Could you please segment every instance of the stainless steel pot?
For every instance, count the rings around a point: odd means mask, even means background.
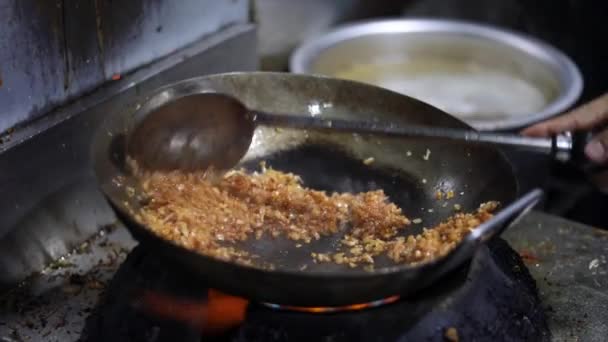
[[[482,112],[466,115],[443,108],[479,130],[513,130],[548,118],[566,110],[578,100],[584,83],[577,67],[566,55],[541,41],[515,33],[487,26],[456,21],[421,19],[394,19],[357,23],[343,26],[321,36],[306,42],[297,49],[291,57],[290,66],[292,72],[322,74],[342,78],[343,71],[355,65],[376,65],[400,63],[404,61],[422,61],[439,58],[451,62],[456,61],[464,66],[481,65],[488,70],[499,72],[527,85],[539,93],[537,104],[532,110],[526,109],[518,113]],[[520,100],[514,88],[507,85],[497,89],[496,99],[504,102],[508,95],[516,101]],[[383,80],[351,77],[345,77],[395,89],[383,84]],[[419,75],[422,69],[436,71],[431,64],[415,70]],[[430,104],[441,107],[438,103],[427,100]],[[408,95],[418,96],[407,91],[400,91]],[[437,84],[448,90],[445,84]],[[492,101],[486,97],[484,101]],[[506,107],[510,106],[507,100]]]

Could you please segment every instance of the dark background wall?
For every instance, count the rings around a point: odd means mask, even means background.
[[[9,128],[32,120],[54,108],[92,90],[104,82],[177,50],[222,27],[236,23],[243,23],[249,21],[249,0],[120,0],[0,0],[0,133]]]

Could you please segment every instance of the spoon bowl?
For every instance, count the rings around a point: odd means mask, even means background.
[[[127,153],[142,169],[167,171],[174,170],[190,171],[213,168],[221,170],[230,168],[237,164],[247,151],[251,143],[255,126],[248,109],[241,102],[230,96],[219,93],[208,92],[183,96],[163,105],[149,113],[136,125],[127,140]]]

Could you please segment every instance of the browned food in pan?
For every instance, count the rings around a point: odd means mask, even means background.
[[[374,257],[384,253],[396,263],[411,264],[426,262],[446,254],[450,251],[470,232],[478,226],[492,217],[492,212],[498,208],[498,202],[488,202],[481,205],[475,213],[457,213],[438,225],[429,229],[425,229],[421,234],[404,237],[402,236],[385,239],[375,236],[367,236],[362,239],[352,235],[348,235],[341,241],[342,245],[347,247],[347,252],[339,252],[327,257],[323,255],[320,259],[318,254],[313,256],[317,262],[331,260],[335,262],[347,264],[353,267],[362,264],[367,264],[366,269],[373,269]]]
[[[238,243],[250,239],[259,239],[264,235],[275,237],[282,236],[294,241],[294,247],[334,234],[348,232],[332,253],[312,253],[311,258],[316,262],[334,262],[352,267],[363,266],[373,270],[374,258],[383,253],[397,263],[414,263],[426,261],[446,253],[458,243],[463,236],[480,223],[490,218],[497,204],[491,203],[481,206],[477,213],[456,215],[434,229],[425,230],[422,234],[405,238],[399,235],[400,230],[406,229],[410,221],[395,204],[391,203],[382,190],[359,193],[328,193],[304,187],[298,175],[263,168],[260,173],[248,173],[244,171],[231,171],[219,179],[202,172],[196,173],[171,172],[142,175],[142,188],[150,200],[136,217],[160,236],[177,244],[205,255],[249,265],[255,264],[255,256],[237,247]]]

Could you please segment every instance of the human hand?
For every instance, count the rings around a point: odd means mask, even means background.
[[[561,116],[532,126],[522,131],[522,134],[530,136],[545,137],[568,131],[597,131],[592,140],[585,147],[585,153],[588,159],[598,164],[608,165],[608,92],[594,100]],[[591,180],[601,192],[608,193],[608,171],[604,170],[588,175]]]
[[[586,131],[597,130],[603,126],[607,128],[608,120],[608,92],[592,101],[565,114],[556,118],[545,121],[529,127],[522,131],[522,134],[529,136],[542,137],[546,137],[567,131]],[[608,128],[599,131],[585,147],[585,155],[592,161],[599,164],[603,164],[608,162]]]

